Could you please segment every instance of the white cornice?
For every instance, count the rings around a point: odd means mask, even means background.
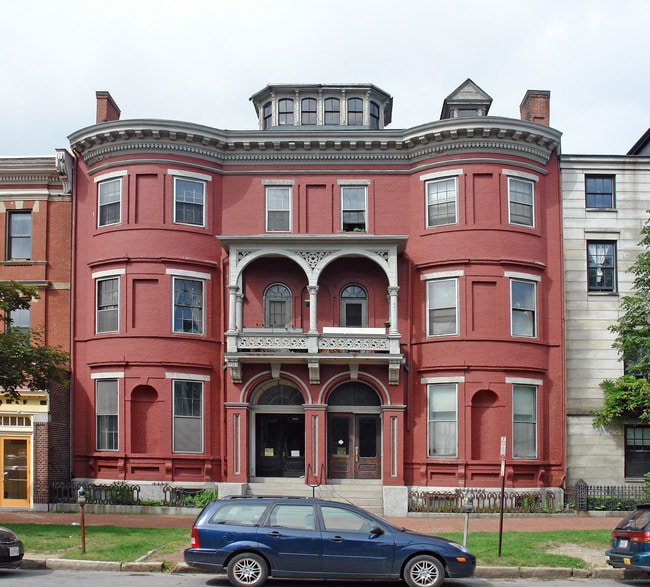
[[[521,120],[497,117],[481,117],[472,119],[443,120],[404,130],[351,130],[346,128],[317,130],[294,127],[282,130],[226,131],[189,123],[154,120],[125,120],[88,127],[70,135],[71,147],[90,164],[121,155],[155,153],[184,155],[209,160],[218,164],[253,164],[283,162],[299,164],[330,163],[394,162],[410,163],[420,159],[455,152],[482,151],[511,153],[544,164],[559,144],[561,133],[549,127]]]

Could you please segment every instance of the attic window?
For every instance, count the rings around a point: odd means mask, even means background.
[[[476,108],[459,108],[458,111],[458,118],[474,117],[478,115],[478,112]]]

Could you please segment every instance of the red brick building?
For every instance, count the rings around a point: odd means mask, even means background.
[[[38,287],[39,299],[34,300],[29,310],[17,310],[11,318],[15,327],[36,329],[42,327],[46,345],[59,347],[66,351],[70,350],[71,251],[72,187],[73,160],[69,151],[58,149],[55,156],[31,157],[0,157],[0,230],[4,236],[0,243],[0,280],[20,282]],[[0,398],[0,464],[3,473],[0,477],[0,507],[21,507],[46,508],[49,502],[52,483],[70,480],[70,387],[59,385],[39,392],[22,391],[20,399]]]
[[[561,214],[557,149],[561,134],[549,126],[549,92],[527,92],[518,119],[489,116],[491,98],[469,79],[444,100],[441,119],[408,129],[391,130],[392,96],[372,85],[269,85],[251,98],[260,123],[257,130],[226,131],[190,123],[159,120],[120,120],[120,110],[107,92],[98,92],[97,123],[69,136],[76,158],[73,344],[73,475],[78,479],[166,482],[186,486],[218,482],[221,493],[306,490],[305,483],[338,494],[350,487],[383,493],[385,512],[403,512],[409,487],[491,487],[500,485],[501,438],[505,437],[508,487],[558,489],[565,471]]]

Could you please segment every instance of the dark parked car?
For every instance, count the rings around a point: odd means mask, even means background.
[[[24,555],[24,550],[23,543],[17,538],[16,534],[7,528],[3,527],[0,527],[0,568],[18,568]]]
[[[636,509],[619,522],[611,534],[611,548],[605,552],[606,562],[615,568],[626,568],[650,571],[650,504],[637,505]]]
[[[409,587],[437,587],[446,577],[463,578],[473,576],[477,559],[461,544],[442,538],[415,533],[395,526],[357,507],[347,504],[317,499],[278,497],[236,497],[210,502],[199,514],[192,529],[191,547],[183,552],[185,561],[189,566],[221,572],[226,568],[229,581],[236,587],[260,587],[269,578],[394,580],[403,579]]]

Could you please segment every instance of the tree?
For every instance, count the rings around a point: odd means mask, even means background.
[[[607,379],[600,384],[604,392],[604,402],[602,408],[594,412],[593,426],[620,424],[629,419],[637,419],[650,424],[650,220],[647,220],[641,230],[642,240],[638,243],[643,249],[628,271],[635,276],[631,294],[623,297],[621,303],[622,314],[616,323],[608,328],[617,336],[612,346],[617,349],[626,366],[626,374],[615,380]]]
[[[13,325],[12,311],[30,308],[32,300],[39,299],[37,288],[16,282],[9,282],[0,282],[0,320],[4,321],[5,327],[0,336],[0,388],[8,397],[19,398],[21,389],[28,389],[32,391],[47,390],[52,384],[64,382],[67,372],[63,365],[68,363],[69,355],[58,347],[44,345],[44,334],[42,328],[23,331]]]

